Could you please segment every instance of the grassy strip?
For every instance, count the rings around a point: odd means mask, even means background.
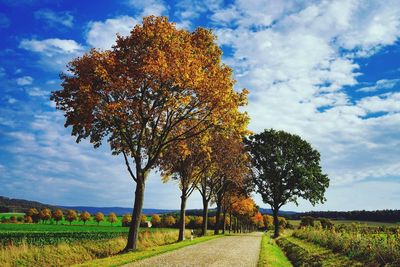
[[[69,266],[74,264],[78,264],[97,259],[102,258],[110,257],[116,254],[123,249],[126,244],[126,237],[119,237],[107,240],[82,240],[71,243],[61,243],[54,245],[47,245],[41,246],[29,245],[26,243],[16,246],[12,246],[0,247],[0,266]],[[143,250],[176,242],[178,235],[178,231],[160,231],[151,232],[147,231],[143,231],[139,233],[139,249]],[[190,236],[188,230],[185,235]]]
[[[192,241],[190,240],[186,240],[182,242],[175,243],[167,245],[155,247],[140,251],[123,254],[102,259],[93,260],[79,265],[74,266],[86,266],[90,267],[99,266],[118,266],[140,260],[171,251],[191,245],[197,244],[202,242],[211,240],[222,236],[221,234],[216,236],[209,236],[201,237],[197,238]]]
[[[273,239],[271,239],[269,231],[263,235],[261,243],[261,247],[258,264],[258,267],[272,266],[275,267],[288,267],[293,266],[287,258],[279,247],[278,247]]]
[[[334,253],[330,250],[296,238],[292,237],[283,237],[285,238],[280,238],[277,242],[280,247],[284,250],[287,256],[295,267],[300,266],[335,266],[333,267],[342,266],[364,266],[361,263],[351,260],[345,256],[340,254]]]

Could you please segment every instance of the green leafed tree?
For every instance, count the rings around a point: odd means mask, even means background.
[[[326,200],[324,196],[326,190],[329,185],[329,179],[327,175],[323,173],[320,164],[320,155],[318,151],[312,148],[310,144],[296,135],[281,131],[270,129],[258,134],[250,136],[246,141],[248,148],[250,152],[253,165],[254,178],[254,182],[256,186],[256,191],[261,195],[264,202],[270,205],[274,216],[275,237],[279,237],[279,224],[278,213],[280,208],[284,205],[293,201],[296,205],[299,198],[307,199],[313,206],[317,203],[322,203]]]

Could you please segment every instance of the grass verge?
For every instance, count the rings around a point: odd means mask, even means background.
[[[285,252],[285,253],[295,267],[300,266],[330,266],[335,267],[346,266],[365,266],[358,262],[351,260],[347,257],[341,254],[335,253],[330,250],[305,241],[297,238],[291,237],[285,237],[278,239],[277,243]]]
[[[106,258],[91,261],[78,265],[74,266],[86,266],[90,267],[101,266],[118,266],[140,260],[171,251],[188,246],[196,244],[214,239],[223,236],[221,235],[216,236],[209,236],[201,237],[197,238],[192,241],[190,240],[186,240],[182,242],[175,243],[167,245],[155,247],[147,249],[114,256]]]
[[[263,235],[261,243],[261,247],[258,264],[258,267],[264,267],[268,266],[279,267],[288,267],[293,266],[287,258],[283,252],[277,245],[274,240],[270,237],[270,233],[268,232]]]

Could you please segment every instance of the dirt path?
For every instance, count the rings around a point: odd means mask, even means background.
[[[239,266],[243,267],[252,266],[257,266],[260,248],[262,233],[256,232],[257,233],[246,234],[235,236],[229,236],[216,239],[195,245],[190,246],[133,263],[123,266]]]

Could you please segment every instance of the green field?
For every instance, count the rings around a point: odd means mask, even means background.
[[[66,225],[58,224],[60,225],[52,224],[44,224],[40,223],[34,224],[20,224],[16,223],[12,224],[0,224],[0,232],[10,231],[13,232],[80,232],[84,231],[107,232],[128,232],[129,228],[120,226],[113,226],[81,225]]]

